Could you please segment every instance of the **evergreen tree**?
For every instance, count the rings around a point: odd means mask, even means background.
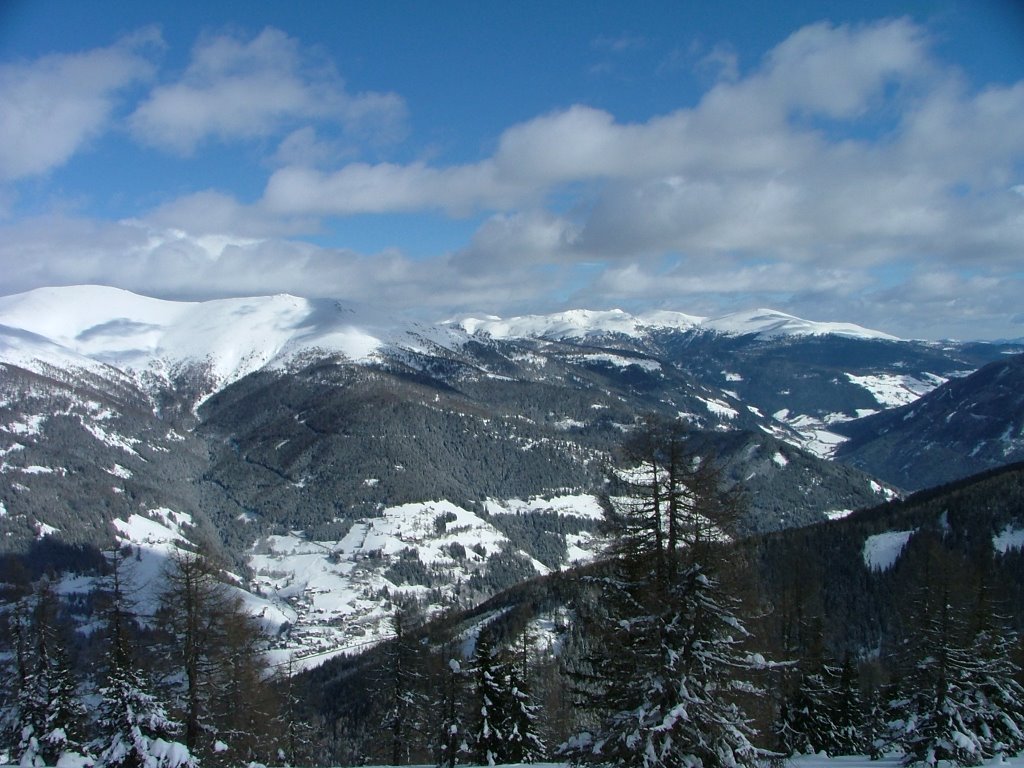
[[[38,646],[32,641],[36,632],[34,602],[32,597],[26,597],[19,601],[15,609],[17,670],[14,703],[9,714],[7,725],[11,759],[25,766],[43,765],[43,760],[40,739],[45,730],[48,683],[45,664],[41,664],[37,654]]]
[[[611,709],[593,734],[576,739],[570,751],[575,760],[645,768],[695,766],[715,768],[753,763],[759,753],[749,740],[754,734],[738,704],[737,693],[751,690],[755,666],[740,649],[748,634],[734,611],[735,601],[727,595],[709,569],[719,563],[718,542],[728,535],[738,516],[738,494],[727,490],[713,462],[694,453],[680,424],[650,423],[631,445],[636,467],[629,475],[628,500],[614,505],[610,518],[615,572],[602,582],[610,618],[603,658],[592,664],[598,693]]]
[[[965,766],[980,764],[984,754],[983,738],[974,730],[978,715],[978,706],[973,691],[972,679],[975,675],[976,665],[962,642],[964,628],[954,615],[948,598],[944,596],[940,601],[938,614],[928,621],[923,632],[917,660],[907,682],[910,695],[903,702],[903,716],[897,724],[897,740],[905,752],[904,765],[923,764],[933,766],[943,760]]]
[[[833,668],[824,665],[802,675],[797,689],[789,699],[784,702],[776,728],[779,750],[787,755],[802,754],[815,754],[821,751],[829,752],[828,745],[834,741],[834,727],[830,705],[834,695],[832,684]]]
[[[64,645],[58,618],[59,602],[48,579],[44,578],[37,586],[32,596],[23,600],[16,612],[18,673],[16,679],[17,691],[10,725],[12,751],[22,765],[53,765],[65,754],[81,754],[83,750],[82,737],[87,719]]]
[[[217,740],[211,709],[218,681],[211,656],[219,630],[218,613],[230,603],[226,586],[219,580],[217,570],[209,559],[201,555],[175,549],[163,574],[165,586],[160,596],[159,619],[164,632],[163,650],[176,683],[178,705],[185,728],[185,742],[191,752],[209,752]]]
[[[1024,686],[1020,684],[1021,669],[1013,660],[1014,647],[1018,644],[1016,634],[993,625],[984,627],[975,636],[969,654],[975,665],[971,681],[975,702],[974,721],[970,724],[973,732],[979,735],[982,742],[982,754],[986,759],[1001,755],[1014,755],[1024,750]]]
[[[823,752],[830,756],[858,754],[865,750],[864,723],[854,665],[849,659],[839,668],[824,662],[802,675],[797,689],[789,699],[783,703],[778,721],[775,728],[779,750],[785,754],[815,754]]]
[[[835,692],[832,707],[833,711],[834,737],[832,745],[826,749],[830,755],[847,755],[862,754],[870,748],[871,740],[868,734],[867,720],[861,693],[857,666],[848,654],[840,670],[838,684],[838,688]]]
[[[276,674],[278,698],[277,714],[275,730],[284,736],[278,748],[278,758],[286,765],[300,765],[309,764],[313,757],[314,739],[313,727],[303,709],[303,702],[296,678],[298,672],[294,662],[294,657],[290,656],[286,664],[279,668]]]
[[[389,764],[402,765],[407,763],[426,733],[424,711],[426,707],[426,700],[422,690],[424,675],[424,647],[416,630],[422,622],[422,617],[416,605],[410,603],[399,607],[391,619],[394,634],[385,651],[387,660],[383,687],[386,692],[385,710],[381,725],[389,737],[387,743]]]
[[[97,765],[103,768],[194,768],[197,764],[185,745],[171,739],[179,727],[168,715],[165,707],[151,691],[146,676],[136,667],[131,636],[132,613],[123,588],[121,553],[114,553],[110,559],[111,569],[104,612],[107,644],[105,684],[99,689],[100,699],[97,722],[98,736],[92,745],[97,757]]]
[[[469,754],[468,734],[462,707],[465,695],[466,677],[462,662],[456,657],[450,644],[445,655],[447,661],[440,673],[438,688],[442,694],[437,708],[441,715],[438,726],[437,765],[446,768],[454,768],[461,758]]]
[[[543,759],[546,751],[540,732],[539,721],[539,707],[533,702],[529,680],[530,674],[530,650],[531,636],[527,627],[520,634],[514,659],[508,664],[508,672],[506,679],[508,709],[503,729],[507,735],[507,747],[505,755],[509,763],[532,763]]]
[[[477,640],[474,655],[473,670],[475,682],[476,720],[473,732],[473,755],[478,764],[493,765],[506,762],[507,738],[505,723],[508,718],[507,691],[502,682],[506,667],[482,631]]]

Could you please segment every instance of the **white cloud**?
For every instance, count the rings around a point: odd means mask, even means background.
[[[401,134],[406,111],[403,99],[392,93],[349,93],[343,80],[328,62],[320,61],[302,48],[299,42],[280,31],[269,27],[249,41],[228,35],[205,37],[194,48],[190,64],[178,81],[158,86],[130,117],[130,126],[139,140],[182,155],[190,155],[204,139],[215,138],[224,141],[265,137],[303,121],[321,121],[354,133],[371,127],[377,136]]]
[[[528,199],[534,190],[503,182],[497,176],[493,163],[483,162],[478,164],[437,168],[419,162],[409,165],[352,163],[333,173],[326,173],[307,167],[290,166],[276,171],[268,181],[262,202],[268,211],[290,215],[300,214],[341,215],[429,210],[445,211],[454,215],[466,215],[481,206],[499,208],[512,207]]]
[[[46,173],[64,164],[86,144],[108,128],[121,94],[128,86],[151,77],[154,70],[148,54],[162,44],[156,29],[148,29],[124,38],[112,46],[73,54],[53,54],[32,61],[0,65],[0,180],[11,181]]]
[[[414,305],[438,310],[545,311],[569,303],[600,308],[649,302],[697,314],[718,314],[740,303],[772,306],[819,320],[850,320],[901,335],[935,336],[953,316],[982,336],[1007,328],[1021,290],[1020,254],[1024,252],[1023,133],[1009,127],[1024,124],[1024,82],[973,90],[959,73],[933,60],[923,31],[904,19],[851,28],[818,24],[796,32],[747,73],[722,49],[722,75],[698,102],[642,121],[626,122],[590,105],[569,106],[509,127],[496,139],[494,152],[474,162],[354,162],[342,132],[371,119],[400,124],[404,108],[396,96],[352,96],[330,66],[315,61],[284,34],[270,29],[251,41],[224,36],[202,40],[181,80],[157,88],[135,114],[132,128],[148,141],[185,153],[209,139],[263,137],[278,150],[261,198],[249,204],[218,190],[194,191],[151,212],[142,223],[103,226],[62,220],[12,227],[0,236],[0,266],[11,285],[103,281],[147,292],[193,294],[290,292]],[[314,232],[330,217],[419,212],[480,216],[482,223],[465,247],[419,261],[393,250],[369,255],[281,239]]]

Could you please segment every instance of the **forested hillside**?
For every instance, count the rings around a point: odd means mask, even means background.
[[[413,631],[415,612],[405,614],[398,640],[362,657],[328,664],[303,678],[317,715],[332,725],[330,747],[342,762],[365,753],[372,760],[386,759],[397,738],[407,761],[429,761],[452,749],[431,736],[446,727],[431,717],[459,711],[461,729],[480,728],[475,702],[488,664],[503,664],[505,684],[528,696],[532,731],[551,750],[560,743],[578,756],[596,744],[580,734],[608,740],[642,735],[644,719],[634,720],[639,705],[658,723],[669,703],[635,699],[646,681],[663,691],[646,672],[661,652],[646,655],[628,633],[652,631],[668,644],[673,632],[694,629],[697,613],[677,624],[673,617],[694,598],[729,628],[729,641],[712,633],[699,642],[726,642],[701,674],[719,675],[714,663],[726,664],[741,696],[727,699],[751,717],[749,732],[725,715],[711,730],[741,754],[745,743],[790,752],[864,753],[897,747],[919,756],[959,727],[964,742],[936,754],[971,765],[997,750],[1015,751],[1024,745],[1009,732],[984,725],[984,711],[972,697],[987,696],[985,707],[1008,707],[1010,722],[1023,723],[1020,630],[1024,624],[1024,464],[851,515],[844,520],[743,539],[729,546],[713,542],[703,518],[678,528],[678,537],[698,535],[698,545],[681,560],[658,560],[670,537],[668,521],[658,546],[654,527],[629,525],[617,534],[619,559],[537,580],[512,589],[467,614],[451,615]],[[392,705],[403,685],[413,690],[398,731]],[[667,506],[672,497],[664,488],[660,500],[623,508],[626,521],[655,502]],[[623,558],[642,565],[639,577],[621,570]],[[666,589],[683,589],[677,598],[657,595],[662,578]],[[618,596],[638,614],[625,621]],[[707,580],[687,583],[698,563]],[[616,706],[632,713],[629,726],[615,715]],[[677,682],[693,672],[673,671]],[[932,724],[911,729],[910,721]],[[629,628],[625,636],[609,627]]]

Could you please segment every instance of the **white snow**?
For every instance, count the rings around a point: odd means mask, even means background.
[[[702,401],[709,412],[717,416],[729,419],[734,419],[739,415],[738,411],[727,403],[721,400],[713,398],[705,398],[697,396]]]
[[[618,333],[636,337],[656,328],[685,330],[702,329],[730,335],[757,334],[763,337],[821,335],[838,335],[852,338],[898,340],[894,336],[847,323],[810,321],[770,309],[759,309],[731,314],[716,318],[709,318],[668,311],[632,315],[618,309],[606,311],[574,310],[548,315],[531,315],[503,319],[497,316],[467,317],[448,322],[472,334],[487,335],[495,339],[530,338],[570,339],[605,333]]]
[[[37,520],[36,526],[37,534],[37,538],[41,539],[46,536],[61,532],[60,529]]]
[[[853,383],[867,389],[879,404],[885,408],[890,408],[910,404],[948,380],[944,378],[933,374],[927,374],[921,379],[906,375],[881,374],[860,376],[850,373],[845,373],[846,377]]]
[[[866,539],[863,549],[863,557],[865,565],[871,570],[886,571],[896,563],[906,544],[916,530],[908,530],[906,531],[892,531],[870,536]]]
[[[169,372],[188,365],[204,371],[214,391],[247,374],[263,368],[284,368],[313,351],[357,361],[369,360],[383,345],[400,344],[410,349],[424,349],[441,342],[456,343],[450,328],[429,328],[401,323],[382,310],[344,308],[328,300],[308,300],[286,295],[193,302],[178,302],[153,299],[110,287],[87,285],[40,289],[0,298],[0,360],[34,370],[47,365],[59,368],[83,368],[110,376],[112,367],[141,381],[147,373],[164,380]]]
[[[781,452],[777,452],[773,455],[772,459],[774,463],[781,467],[784,467],[788,465],[789,461]]]
[[[606,353],[594,353],[580,356],[575,356],[571,359],[575,362],[598,363],[604,363],[615,367],[624,368],[635,366],[647,371],[657,371],[661,370],[661,363],[656,360]]]
[[[532,338],[570,339],[605,333],[617,333],[633,336],[641,334],[646,327],[668,327],[682,329],[688,329],[700,324],[701,318],[674,312],[654,312],[640,316],[635,316],[618,309],[606,311],[575,310],[547,315],[532,315],[503,319],[495,316],[467,317],[449,322],[464,329],[467,333],[485,335],[495,339]]]
[[[836,520],[842,519],[852,514],[853,510],[851,509],[840,509],[838,510],[829,510],[824,512],[825,517],[829,520],[835,521]]]
[[[837,447],[849,438],[828,430],[829,424],[847,419],[843,414],[830,414],[823,418],[818,418],[802,414],[795,415],[788,409],[781,409],[772,415],[775,420],[789,427],[792,431],[780,429],[773,433],[779,438],[799,447],[821,458],[831,458]],[[793,431],[799,436],[794,438]]]
[[[40,435],[42,426],[48,418],[44,415],[38,414],[25,416],[23,420],[10,422],[6,425],[0,425],[0,430],[16,435],[23,436]]]
[[[550,512],[569,517],[577,517],[587,519],[599,520],[603,519],[604,513],[599,501],[595,496],[587,494],[559,496],[548,499],[541,497],[533,497],[527,500],[511,499],[502,501],[489,499],[485,502],[485,508],[488,514],[492,515],[507,514],[526,514],[540,512]]]
[[[999,553],[1004,554],[1013,549],[1020,550],[1024,550],[1024,529],[1013,525],[1007,525],[999,534],[993,537],[993,549]]]
[[[111,475],[123,479],[130,479],[134,474],[128,469],[119,464],[115,463],[112,468],[104,470]]]
[[[835,335],[853,338],[870,339],[899,340],[895,336],[847,323],[809,321],[774,310],[761,309],[739,312],[703,321],[700,327],[730,335],[756,334],[765,338],[784,336],[808,336]]]

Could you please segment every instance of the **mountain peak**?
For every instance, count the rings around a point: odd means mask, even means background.
[[[850,323],[810,321],[772,309],[760,308],[734,313],[715,318],[708,318],[665,310],[632,315],[618,309],[602,311],[588,310],[572,310],[546,315],[532,315],[504,318],[491,315],[465,317],[452,323],[470,334],[485,334],[497,339],[528,338],[576,339],[608,333],[639,335],[654,329],[691,330],[702,329],[728,335],[744,335],[755,334],[763,337],[832,335],[864,339],[898,340],[897,337]]]

